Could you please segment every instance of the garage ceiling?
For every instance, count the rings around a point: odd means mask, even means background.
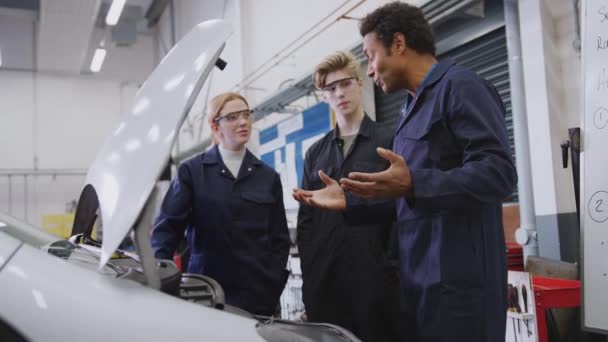
[[[88,69],[91,56],[91,50],[98,45],[100,38],[99,32],[108,31],[104,26],[104,18],[112,0],[0,0],[0,49],[2,56],[2,69],[9,70],[36,70],[44,72],[78,74]],[[137,21],[138,32],[147,26],[143,15],[150,6],[154,0],[127,0],[121,19]]]
[[[101,0],[41,0],[40,3],[37,48],[38,48],[37,65],[38,70],[74,73],[80,73],[88,50],[90,38],[93,31]]]

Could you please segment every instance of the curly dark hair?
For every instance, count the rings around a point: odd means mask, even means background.
[[[369,33],[374,32],[383,43],[384,47],[390,48],[395,33],[402,33],[406,40],[407,46],[419,53],[427,53],[435,56],[435,39],[430,25],[419,8],[405,3],[396,1],[380,7],[365,16],[359,24],[360,33],[363,37]]]

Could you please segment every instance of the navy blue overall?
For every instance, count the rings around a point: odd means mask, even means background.
[[[421,85],[415,97],[408,98],[395,134],[393,150],[404,158],[412,174],[413,194],[410,198],[398,198],[396,203],[399,232],[400,280],[408,341],[504,341],[505,335],[507,300],[507,276],[506,251],[502,219],[502,201],[511,195],[517,181],[505,124],[505,110],[499,95],[493,86],[470,71],[451,62],[443,62],[435,65]],[[386,201],[366,201],[347,194],[348,211],[352,219],[363,220],[366,212],[383,210],[387,215],[391,208]]]
[[[187,272],[210,276],[220,283],[225,292],[227,303],[257,314],[270,315],[274,312],[286,280],[285,268],[289,251],[289,240],[280,177],[275,171],[247,151],[236,179],[226,167],[216,146],[212,149],[185,162],[181,165],[163,201],[160,213],[152,233],[152,245],[157,258],[170,259],[185,231],[191,253]]]

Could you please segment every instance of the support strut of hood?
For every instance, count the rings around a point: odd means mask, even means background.
[[[132,238],[136,247],[138,255],[139,255],[148,286],[158,290],[161,286],[161,281],[157,269],[157,262],[152,249],[150,238],[150,226],[154,218],[155,208],[151,199],[156,197],[155,195],[158,190],[158,186],[155,186],[147,201],[143,210],[142,211],[132,232]]]

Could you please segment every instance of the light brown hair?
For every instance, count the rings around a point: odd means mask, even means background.
[[[217,95],[209,101],[207,108],[209,126],[213,126],[215,123],[215,119],[219,116],[221,111],[226,104],[227,103],[233,100],[241,100],[249,107],[247,100],[241,95],[235,92],[226,92]],[[212,144],[217,145],[219,142],[218,138],[213,133]]]
[[[210,101],[207,108],[208,118],[209,124],[213,125],[215,120],[220,114],[221,111],[226,104],[227,103],[233,100],[241,100],[249,107],[247,100],[241,95],[237,93],[233,92],[226,92],[217,95]]]
[[[336,71],[343,70],[351,76],[360,79],[359,67],[360,67],[359,63],[356,58],[352,53],[340,51],[339,51],[327,56],[316,66],[313,78],[316,88],[321,89],[326,86],[325,82],[328,74]]]

